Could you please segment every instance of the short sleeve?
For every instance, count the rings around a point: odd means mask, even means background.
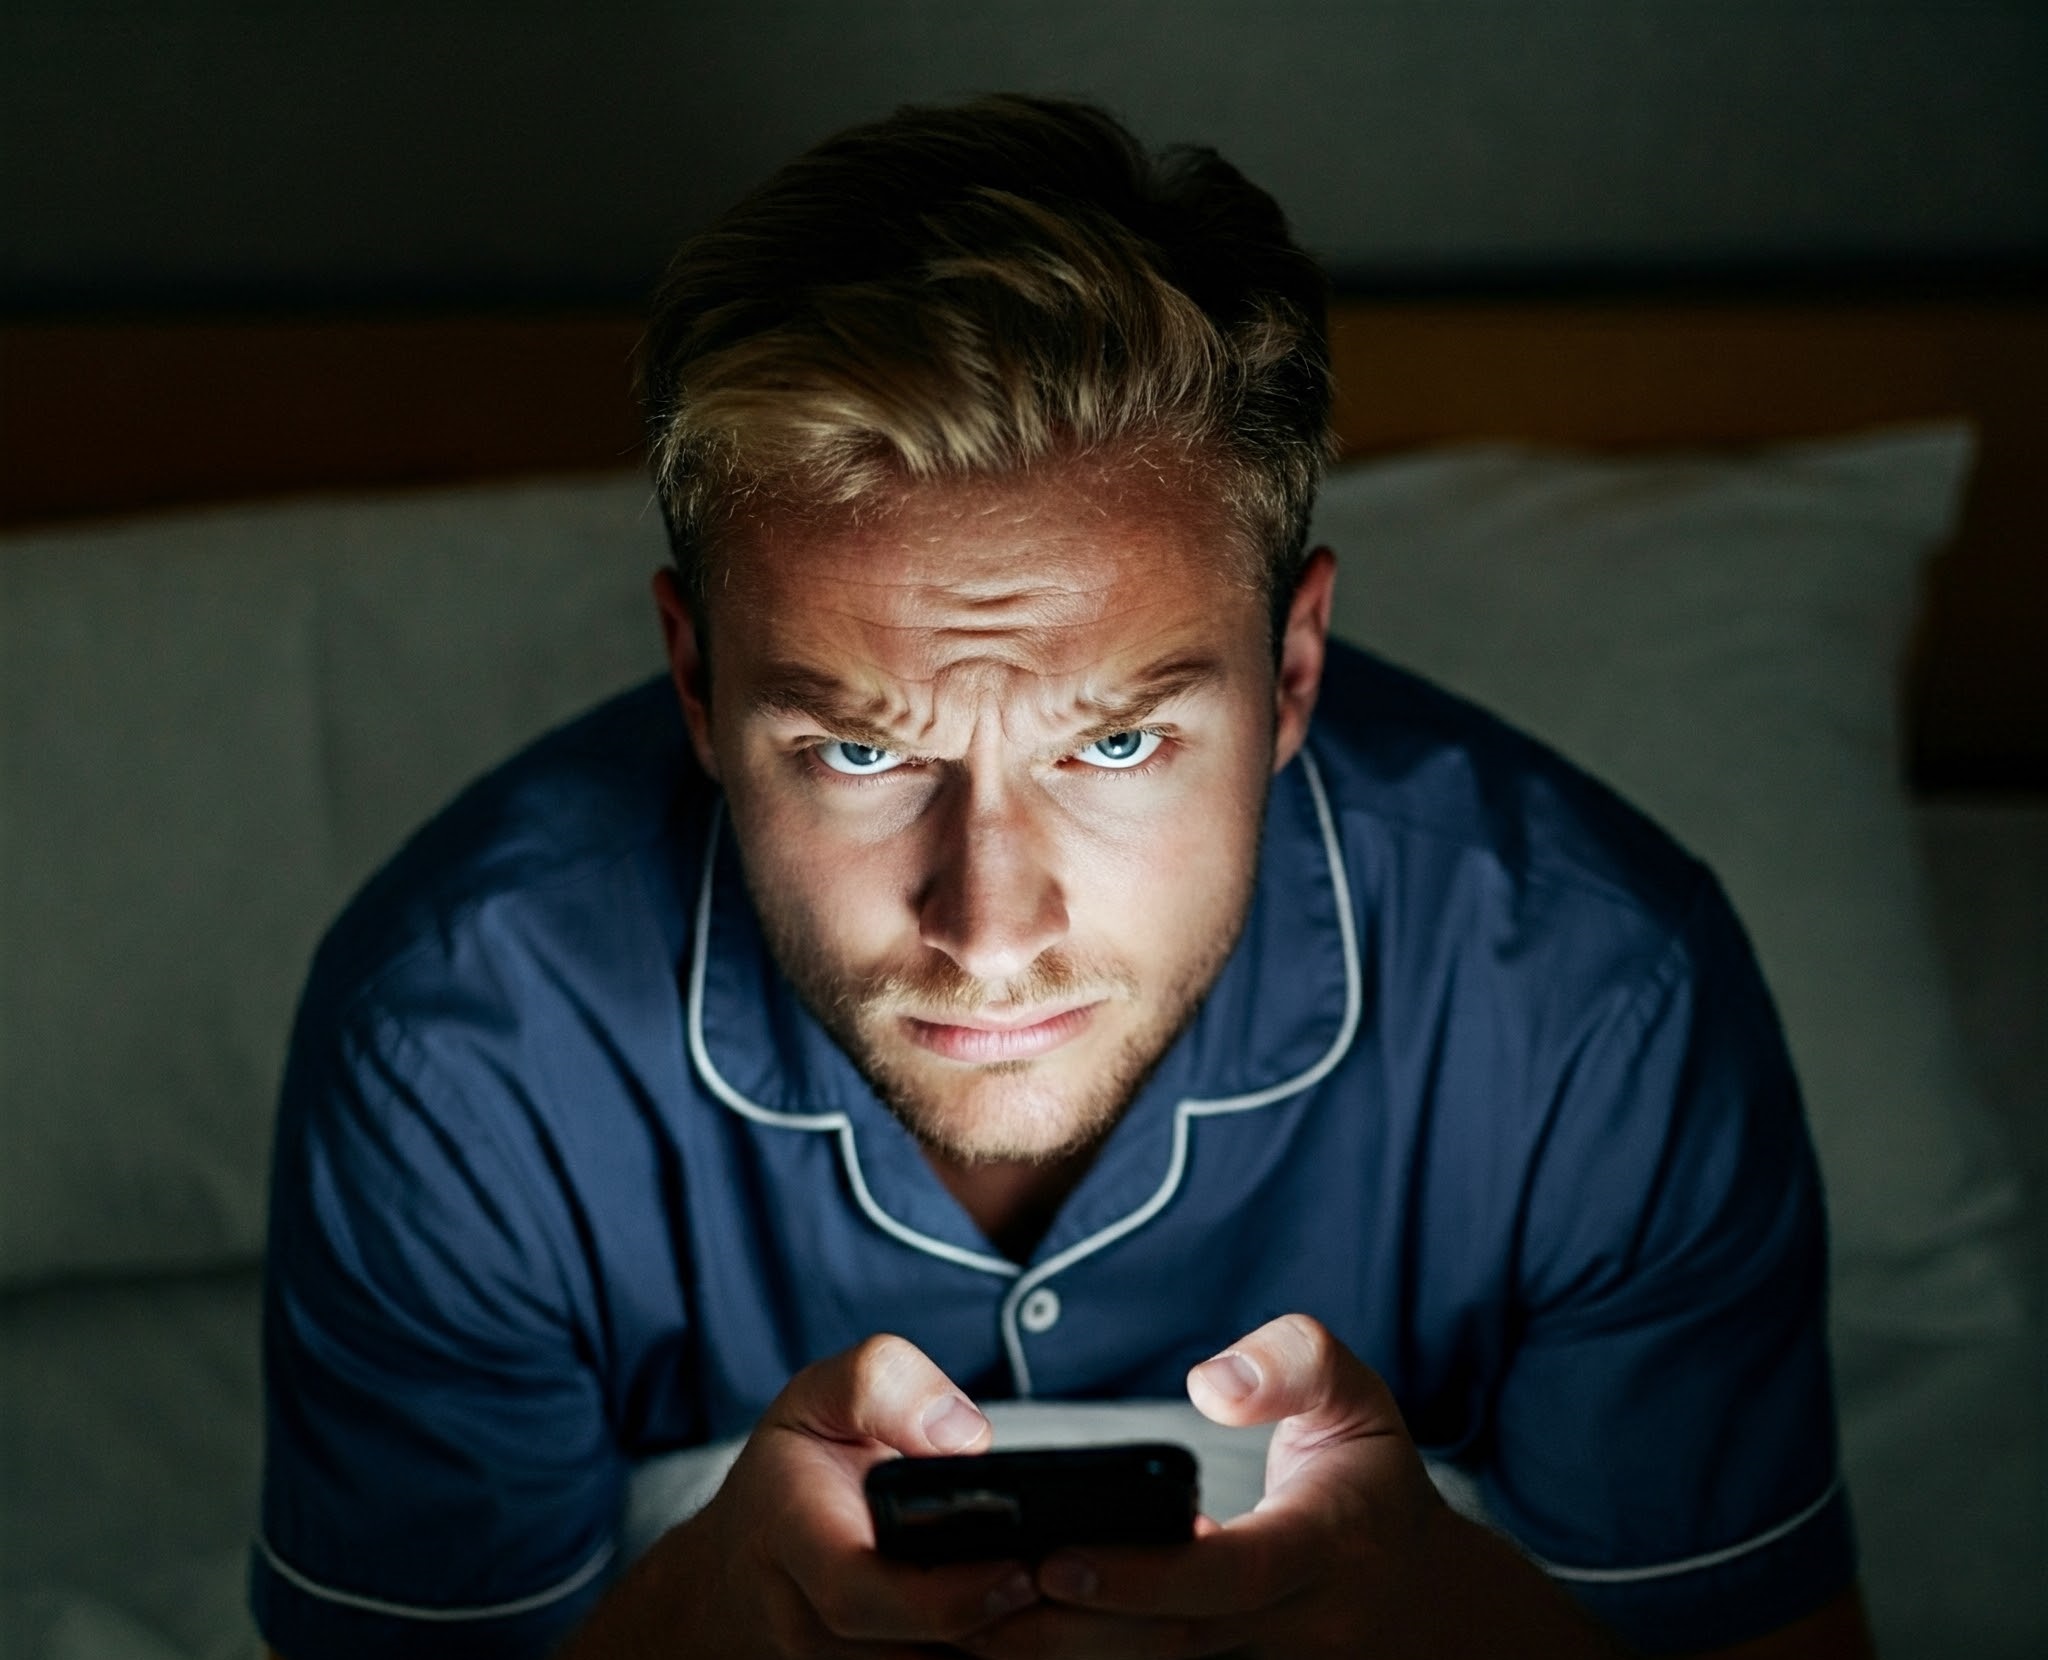
[[[440,1041],[431,1050],[388,1019],[362,1018],[338,1042],[296,1045],[285,1083],[275,1158],[264,1315],[266,1434],[261,1527],[251,1564],[251,1604],[266,1641],[287,1660],[385,1656],[539,1655],[552,1648],[601,1592],[609,1570],[625,1475],[566,1263],[573,1222],[547,1178],[545,1151],[486,1047],[460,1060]]]
[[[1827,1253],[1822,1191],[1789,1058],[1754,956],[1720,890],[1709,881],[1648,981],[1617,990],[1588,1026],[1564,1070],[1528,1193],[1517,1282],[1521,1334],[1497,1395],[1492,1446],[1480,1482],[1492,1516],[1592,1611],[1645,1652],[1725,1646],[1778,1628],[1820,1606],[1854,1578],[1854,1550],[1838,1458],[1825,1320]]]

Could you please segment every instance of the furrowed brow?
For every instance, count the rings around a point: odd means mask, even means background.
[[[1075,737],[1077,750],[1109,736],[1141,727],[1162,706],[1223,679],[1223,666],[1211,657],[1169,659],[1142,672],[1129,693],[1114,699],[1091,698],[1086,701],[1087,711],[1096,718]]]
[[[888,749],[895,741],[875,718],[872,707],[857,704],[843,684],[827,675],[795,663],[772,667],[749,699],[755,712],[769,717],[812,722],[838,739]]]
[[[902,740],[876,718],[875,705],[856,701],[845,685],[829,675],[800,664],[780,664],[768,671],[749,700],[755,712],[768,717],[810,722],[837,739],[884,749],[896,748]],[[1162,706],[1224,678],[1222,662],[1210,657],[1181,657],[1151,665],[1134,677],[1129,690],[1112,697],[1084,698],[1082,708],[1090,723],[1070,738],[1073,749],[1081,749],[1108,736],[1138,728]]]

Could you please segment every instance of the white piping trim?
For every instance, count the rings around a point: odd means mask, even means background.
[[[724,818],[723,801],[714,806],[702,867],[693,931],[693,958],[688,1001],[688,1040],[693,1061],[715,1094],[741,1116],[762,1123],[807,1130],[837,1129],[848,1123],[844,1113],[811,1114],[778,1113],[750,1101],[726,1081],[710,1059],[703,1035],[703,1004],[716,855]]]
[[[1832,1503],[1843,1487],[1839,1473],[1819,1498],[1795,1515],[1748,1540],[1704,1554],[1665,1564],[1623,1569],[1594,1569],[1563,1566],[1532,1557],[1534,1564],[1555,1579],[1587,1584],[1622,1584],[1676,1576],[1721,1565],[1775,1543],[1816,1517]]]
[[[429,1622],[461,1622],[505,1618],[532,1612],[564,1599],[589,1584],[604,1570],[616,1553],[616,1544],[608,1543],[569,1576],[546,1590],[504,1603],[470,1607],[426,1607],[401,1604],[325,1586],[288,1564],[259,1532],[255,1542],[265,1561],[280,1578],[307,1594],[330,1603],[372,1613]]]
[[[914,1230],[888,1214],[874,1199],[859,1162],[856,1137],[850,1118],[844,1113],[780,1113],[764,1107],[744,1096],[725,1079],[710,1058],[703,1030],[703,1006],[716,854],[724,818],[723,801],[714,809],[703,862],[693,934],[693,956],[688,1003],[688,1040],[692,1060],[709,1088],[732,1110],[751,1121],[791,1129],[835,1132],[853,1193],[861,1209],[876,1226],[907,1245],[959,1265],[1009,1278],[1021,1271],[1008,1259],[975,1252]]]
[[[1354,1040],[1362,1012],[1362,976],[1348,879],[1332,814],[1314,757],[1305,746],[1300,752],[1324,843],[1336,907],[1346,975],[1345,1011],[1340,1030],[1327,1052],[1305,1071],[1275,1085],[1241,1095],[1208,1100],[1190,1098],[1179,1102],[1175,1112],[1171,1158],[1165,1177],[1151,1198],[1116,1222],[1064,1250],[1019,1278],[1004,1300],[1001,1313],[1003,1337],[1018,1399],[1032,1398],[1031,1376],[1018,1321],[1019,1306],[1034,1288],[1072,1264],[1100,1250],[1149,1221],[1171,1200],[1185,1172],[1190,1120],[1262,1108],[1314,1086],[1338,1064]]]

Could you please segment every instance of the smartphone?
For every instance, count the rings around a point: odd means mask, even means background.
[[[864,1484],[879,1549],[884,1555],[925,1565],[1011,1557],[1035,1561],[1066,1545],[1158,1545],[1191,1540],[1199,1501],[1197,1463],[1191,1450],[1171,1442],[994,1451],[978,1455],[895,1458],[871,1467]]]

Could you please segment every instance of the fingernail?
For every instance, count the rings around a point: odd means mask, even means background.
[[[1032,1575],[1020,1568],[989,1592],[985,1600],[985,1607],[989,1618],[1000,1618],[1039,1601],[1038,1586]]]
[[[1093,1596],[1099,1587],[1099,1576],[1092,1564],[1082,1557],[1070,1554],[1058,1554],[1047,1560],[1040,1568],[1039,1583],[1048,1594],[1066,1600],[1083,1600]]]
[[[943,1398],[927,1409],[922,1421],[922,1428],[929,1442],[943,1453],[958,1453],[971,1445],[983,1434],[987,1420],[968,1402],[957,1394]]]
[[[1208,1385],[1225,1400],[1234,1403],[1248,1398],[1260,1385],[1261,1375],[1251,1361],[1240,1353],[1229,1351],[1204,1362],[1199,1369]]]

